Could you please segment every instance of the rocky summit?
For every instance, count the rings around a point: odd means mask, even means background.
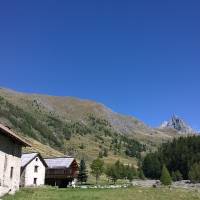
[[[167,128],[176,129],[174,130],[178,131],[178,133],[183,134],[196,134],[196,131],[195,131],[182,119],[176,115],[173,115],[169,121],[166,121],[161,124],[160,128],[163,129],[169,129]]]

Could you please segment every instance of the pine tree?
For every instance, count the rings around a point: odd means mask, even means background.
[[[87,182],[88,174],[86,167],[86,165],[84,160],[83,158],[80,162],[79,172],[78,177],[78,181],[82,183],[81,184],[84,182]]]
[[[115,165],[111,165],[109,166],[108,166],[105,172],[107,177],[112,180],[114,184],[116,183],[119,178],[119,174],[118,170]]]
[[[152,179],[156,179],[160,178],[161,174],[161,164],[158,158],[158,155],[152,153],[148,153],[150,154],[147,154],[143,161],[142,165],[142,169],[144,173],[144,175],[148,178]]]
[[[145,180],[145,176],[142,169],[140,168],[138,171],[138,177],[143,180]]]
[[[193,164],[189,172],[189,178],[191,182],[196,183],[200,182],[200,164],[198,163],[194,163],[196,164]]]
[[[145,176],[142,168],[142,163],[140,159],[138,162],[138,169],[137,173],[139,178],[143,180],[145,180]]]
[[[162,172],[161,171],[161,176],[160,180],[163,185],[171,185],[172,179],[171,181],[171,177],[168,170],[165,165],[163,165]]]
[[[108,156],[108,151],[105,147],[104,149],[103,156],[106,157]]]
[[[134,178],[135,175],[136,177],[136,171],[134,167],[132,165],[131,167],[129,166],[126,167],[127,179],[131,182]]]
[[[181,174],[179,170],[178,170],[174,172],[172,172],[171,176],[173,181],[179,181],[183,180],[182,174]]]
[[[171,174],[172,179],[174,182],[177,181],[176,173],[173,171]]]
[[[183,177],[179,170],[178,169],[175,173],[177,181],[179,181],[183,180]]]

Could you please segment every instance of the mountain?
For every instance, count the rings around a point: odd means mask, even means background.
[[[177,133],[184,134],[196,134],[196,130],[195,132],[184,120],[179,117],[175,115],[173,115],[169,121],[166,121],[161,124],[160,128],[163,129],[173,129],[177,131],[179,132]]]
[[[0,88],[0,122],[8,126],[25,138],[33,143],[37,142],[35,149],[38,150],[42,149],[45,155],[45,148],[49,152],[48,148],[55,149],[55,154],[61,153],[73,155],[80,159],[82,157],[90,161],[98,156],[103,157],[106,162],[111,162],[119,159],[128,163],[135,163],[135,157],[140,157],[141,154],[149,149],[156,148],[157,145],[178,135],[178,130],[155,129],[148,126],[144,123],[134,117],[119,114],[113,111],[102,104],[93,101],[80,99],[71,97],[62,97],[34,94],[27,94],[3,88]]]

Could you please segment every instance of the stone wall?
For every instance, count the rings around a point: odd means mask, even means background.
[[[11,138],[4,135],[0,133],[0,196],[2,195],[7,191],[12,194],[13,193],[19,189],[20,176],[21,158],[21,150],[22,148],[20,144],[14,142]]]

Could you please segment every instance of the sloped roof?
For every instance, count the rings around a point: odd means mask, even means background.
[[[39,157],[45,166],[47,167],[47,165],[43,158],[42,157],[39,153],[33,152],[35,153],[28,153],[22,154],[21,159],[21,167],[24,167],[30,163],[34,158]]]
[[[72,157],[58,157],[54,158],[48,158],[44,159],[48,166],[48,168],[53,168],[51,169],[56,168],[69,168],[72,163],[75,159]]]
[[[16,141],[22,145],[25,146],[30,146],[28,147],[32,146],[29,144],[24,140],[17,135],[8,128],[5,126],[1,124],[0,125],[0,133],[1,133],[7,136]]]

